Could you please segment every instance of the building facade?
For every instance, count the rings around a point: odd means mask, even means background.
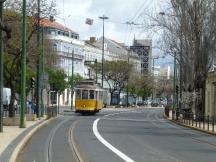
[[[58,56],[59,56],[58,67],[64,71],[68,79],[72,74],[72,62],[73,60],[74,67],[73,65],[74,74],[79,74],[84,77],[84,45],[85,45],[83,41],[79,40],[79,34],[53,20],[47,19],[43,19],[41,22],[42,27],[43,25],[45,36],[51,41],[53,48],[53,50],[57,52]],[[70,99],[71,93],[70,89],[65,89],[64,93],[60,95],[60,105],[70,105],[71,100]],[[72,53],[74,53],[74,59],[72,60]]]
[[[138,40],[134,39],[133,46],[130,48],[139,56],[141,67],[141,73],[145,74],[151,72],[152,70],[152,62],[151,64],[152,60],[152,40],[150,39],[144,39]]]
[[[40,22],[44,29],[45,35],[50,41],[52,44],[53,50],[56,51],[59,57],[58,67],[63,70],[69,78],[72,74],[72,60],[74,65],[74,74],[79,74],[85,78],[95,78],[97,75],[90,71],[89,66],[84,63],[89,62],[94,62],[96,59],[98,63],[102,62],[102,37],[98,39],[93,37],[87,41],[83,41],[79,39],[79,34],[51,19],[44,19]],[[134,70],[137,72],[141,72],[141,65],[140,57],[134,52],[130,52],[130,50],[122,44],[110,39],[105,38],[104,49],[104,59],[107,61],[116,61],[121,60],[128,61],[134,65]],[[60,105],[71,105],[71,98],[70,100],[71,93],[71,89],[65,89],[64,93],[60,95],[59,101]],[[101,76],[102,75],[98,74],[98,78],[97,82],[101,84]],[[109,89],[109,85],[104,81],[104,88]],[[108,102],[109,104],[110,97],[108,97]],[[75,55],[72,58],[72,52]]]

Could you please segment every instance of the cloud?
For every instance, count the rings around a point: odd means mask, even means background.
[[[95,36],[98,37],[102,36],[102,21],[98,17],[104,14],[110,18],[105,23],[105,35],[110,38],[120,42],[124,42],[127,40],[128,43],[132,41],[134,33],[135,33],[137,38],[142,35],[140,30],[129,30],[129,28],[126,24],[122,24],[128,21],[136,21],[135,23],[141,22],[138,16],[144,10],[146,10],[153,6],[158,0],[144,0],[146,1],[140,0],[56,0],[58,8],[60,14],[57,18],[57,21],[59,21],[80,34],[81,39],[86,39],[91,36]],[[94,23],[91,27],[85,24],[85,18],[90,18],[94,19]],[[135,17],[137,19],[131,19]]]

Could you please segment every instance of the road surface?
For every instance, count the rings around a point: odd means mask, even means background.
[[[216,162],[216,137],[177,125],[163,118],[163,108],[140,108],[138,109],[120,109],[116,110],[112,109],[106,109],[94,116],[82,116],[71,112],[67,112],[37,132],[27,144],[25,148],[21,152],[17,161],[20,162],[75,162],[79,161],[86,162],[121,162],[125,161],[132,162]]]

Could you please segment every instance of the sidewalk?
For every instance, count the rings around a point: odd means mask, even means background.
[[[17,153],[16,147],[24,140],[26,136],[29,136],[30,138],[29,134],[31,134],[31,131],[35,130],[39,127],[45,123],[45,121],[50,121],[43,118],[39,119],[41,120],[31,121],[26,121],[26,128],[20,128],[17,126],[4,126],[3,129],[3,133],[0,133],[0,162],[8,162],[12,155],[16,150]]]
[[[165,116],[167,119],[180,125],[183,126],[196,130],[201,131],[205,133],[211,134],[212,135],[216,135],[216,125],[209,122],[209,123],[201,121],[198,121],[186,119],[173,120],[171,117],[167,117],[165,114]]]

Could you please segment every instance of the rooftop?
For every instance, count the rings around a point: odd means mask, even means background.
[[[59,23],[53,20],[53,21],[50,20],[46,18],[44,20],[43,18],[40,22],[40,24],[44,27],[54,28],[57,29],[69,32],[77,33],[75,32],[74,31]]]

